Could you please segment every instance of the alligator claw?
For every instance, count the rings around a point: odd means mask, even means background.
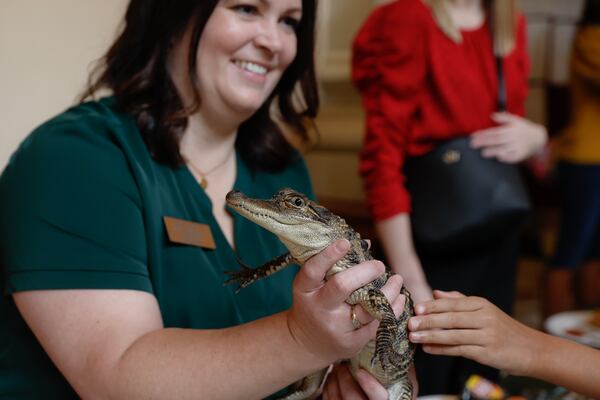
[[[256,270],[248,267],[240,262],[240,271],[234,271],[228,270],[223,272],[230,277],[223,283],[226,285],[235,284],[239,284],[235,291],[237,292],[253,283],[256,280],[257,276]]]

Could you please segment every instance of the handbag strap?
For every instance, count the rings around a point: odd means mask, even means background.
[[[496,64],[497,70],[498,90],[497,107],[498,111],[502,112],[506,111],[507,105],[507,97],[506,84],[504,70],[503,61],[503,57],[499,55],[495,55]]]

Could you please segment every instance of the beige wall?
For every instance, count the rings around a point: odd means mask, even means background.
[[[83,88],[91,61],[102,55],[116,31],[127,0],[0,0],[0,160],[1,170],[18,144],[36,125],[70,105]],[[319,196],[356,200],[363,198],[360,181],[357,175],[357,158],[363,134],[363,116],[359,100],[349,81],[350,43],[356,31],[375,4],[388,0],[321,0],[320,7],[319,72],[322,79],[323,108],[319,121],[323,146],[307,158]],[[540,84],[547,80],[564,81],[572,24],[580,11],[582,0],[519,0],[530,21],[530,50],[533,59],[532,88],[527,108],[529,116],[541,122],[545,121],[544,89]],[[550,52],[551,44],[559,50]]]
[[[90,63],[103,54],[114,35],[125,8],[126,0],[0,0],[0,122],[0,169],[4,168],[9,157],[22,139],[39,123],[73,103],[85,84]]]

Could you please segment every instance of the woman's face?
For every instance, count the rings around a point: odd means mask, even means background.
[[[260,108],[277,84],[286,69],[295,58],[297,46],[297,39],[295,29],[302,16],[302,0],[220,0],[208,21],[200,39],[197,54],[197,71],[199,91],[201,102],[201,112],[209,112],[218,115],[223,113],[223,106],[245,120]]]

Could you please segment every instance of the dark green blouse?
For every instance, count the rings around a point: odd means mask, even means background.
[[[133,289],[153,293],[158,299],[165,327],[198,328],[222,328],[240,324],[287,309],[291,304],[291,283],[297,269],[291,268],[254,284],[236,294],[233,287],[223,285],[226,270],[239,268],[236,255],[226,240],[211,212],[210,200],[186,167],[174,169],[157,163],[151,158],[132,117],[116,110],[112,98],[89,102],[70,109],[36,129],[19,147],[0,178],[0,263],[3,295],[0,299],[0,399],[50,398],[63,399],[77,397],[51,362],[17,311],[11,294],[20,291],[47,289]],[[300,155],[290,167],[279,173],[253,173],[238,155],[235,188],[253,197],[269,197],[283,187],[290,187],[314,197],[305,165]],[[274,235],[236,215],[235,220],[235,241],[238,255],[246,264],[257,266],[284,252],[285,248]],[[216,251],[172,243],[168,239],[163,221],[164,215],[210,225],[216,244]]]

